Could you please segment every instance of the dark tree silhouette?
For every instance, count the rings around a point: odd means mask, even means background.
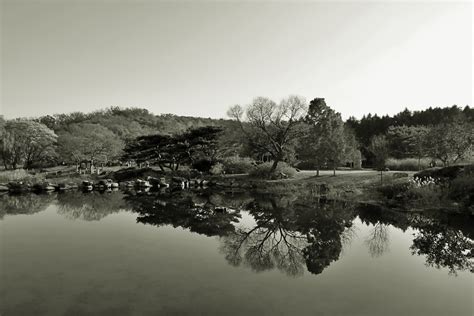
[[[221,128],[212,126],[207,126],[188,130],[181,134],[171,136],[169,135],[151,135],[141,136],[128,143],[125,149],[125,153],[122,159],[132,159],[138,162],[148,161],[157,163],[161,169],[168,168],[172,170],[178,170],[181,165],[186,164],[191,164],[199,159],[205,158],[213,160],[217,151],[218,137],[222,130]]]

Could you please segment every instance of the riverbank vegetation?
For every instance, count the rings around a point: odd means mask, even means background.
[[[261,181],[277,186],[282,182],[286,186],[315,184],[320,176],[327,185],[330,181],[319,170],[331,170],[333,176],[344,173],[340,185],[345,193],[352,191],[359,192],[367,187],[373,189],[386,203],[411,208],[425,207],[430,204],[445,205],[445,201],[454,201],[462,208],[471,202],[469,192],[473,182],[471,173],[450,180],[448,190],[441,183],[429,184],[408,181],[411,176],[396,178],[386,170],[418,171],[439,166],[463,165],[473,162],[474,122],[474,110],[467,106],[462,109],[458,107],[436,108],[412,112],[405,110],[393,116],[368,115],[359,120],[352,117],[344,121],[341,115],[329,106],[323,98],[316,98],[307,103],[303,97],[289,96],[278,103],[264,97],[257,97],[247,106],[236,105],[229,108],[229,119],[221,120],[164,115],[155,115],[143,109],[123,109],[115,107],[87,114],[79,113],[49,115],[37,118],[5,120],[0,117],[0,160],[4,170],[0,175],[0,183],[19,181],[33,182],[52,181],[80,182],[85,179],[104,177],[120,178],[127,173],[141,178],[140,167],[148,167],[157,176],[210,179],[217,183],[238,182],[257,183]],[[365,183],[361,174],[355,174],[356,180],[342,170],[355,170],[372,167],[380,172],[379,181]],[[311,177],[303,170],[315,170]],[[346,190],[352,180],[358,184]]]
[[[314,98],[308,105],[302,97],[291,96],[278,103],[263,97],[255,98],[248,107],[234,106],[229,109],[230,119],[211,119],[152,114],[144,109],[123,109],[116,107],[90,113],[76,113],[49,115],[37,118],[5,120],[0,117],[0,159],[4,170],[25,169],[29,170],[62,165],[75,165],[84,160],[91,160],[100,165],[121,165],[128,159],[165,166],[174,161],[174,168],[189,165],[200,159],[212,159],[212,164],[223,163],[231,157],[239,157],[257,162],[270,161],[276,166],[282,161],[300,169],[331,169],[345,167],[377,167],[377,149],[372,145],[376,139],[387,157],[383,164],[392,170],[421,170],[434,165],[449,165],[472,160],[472,147],[474,110],[467,106],[462,109],[458,107],[434,108],[412,112],[407,109],[393,116],[368,115],[358,119],[352,117],[343,122],[340,114],[326,104],[323,98]],[[206,141],[214,144],[201,144],[200,141]],[[231,167],[225,172],[234,172]],[[207,148],[212,151],[202,153]]]

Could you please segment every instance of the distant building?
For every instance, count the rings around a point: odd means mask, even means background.
[[[93,160],[82,160],[77,166],[77,172],[80,174],[91,174],[95,173],[99,174],[102,170],[102,167],[96,167],[94,164]]]

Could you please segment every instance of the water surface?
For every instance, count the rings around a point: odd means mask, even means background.
[[[85,194],[78,192],[56,195],[1,196],[0,204],[1,263],[0,272],[1,315],[168,315],[172,314],[215,315],[262,315],[473,315],[472,241],[473,225],[472,219],[435,214],[425,215],[382,212],[378,209],[320,200],[310,197],[234,194],[183,191],[172,193],[97,193]]]

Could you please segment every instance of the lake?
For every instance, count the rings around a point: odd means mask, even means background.
[[[254,195],[247,192],[217,192],[205,191],[83,193],[79,192],[45,195],[0,196],[1,277],[0,282],[0,315],[331,315],[473,315],[473,247],[474,225],[472,218],[439,214],[404,214],[381,210],[376,207],[324,200],[314,196]]]

